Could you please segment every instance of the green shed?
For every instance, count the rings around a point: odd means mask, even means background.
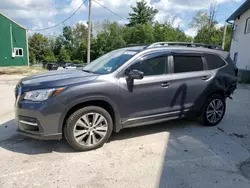
[[[22,26],[11,19],[7,17],[7,16],[0,12],[0,66],[25,66],[29,65],[29,61],[28,46],[27,30]]]

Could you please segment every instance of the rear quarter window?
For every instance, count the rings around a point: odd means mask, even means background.
[[[208,69],[210,70],[219,68],[224,66],[225,65],[226,65],[225,61],[220,57],[217,55],[210,54],[206,54],[206,56],[205,56],[207,61]]]

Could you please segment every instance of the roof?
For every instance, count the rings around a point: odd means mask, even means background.
[[[246,0],[232,15],[226,20],[227,22],[232,20],[236,20],[237,18],[238,17],[245,13],[246,11],[250,9],[250,0]]]
[[[7,16],[1,12],[0,11],[0,15],[1,15],[8,19],[19,26],[20,27],[26,30],[28,30],[26,28],[18,23]]]

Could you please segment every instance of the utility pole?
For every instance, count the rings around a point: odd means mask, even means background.
[[[224,51],[225,47],[226,33],[227,29],[227,24],[225,23],[224,27],[224,31],[222,43],[222,48]]]
[[[90,45],[91,41],[91,14],[92,0],[89,0],[89,7],[88,22],[88,42],[87,57],[87,62],[89,65],[90,61],[90,55],[91,43]]]

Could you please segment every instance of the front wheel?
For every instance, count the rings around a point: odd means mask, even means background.
[[[85,151],[95,149],[102,146],[109,138],[112,132],[113,126],[112,118],[108,112],[104,109],[100,107],[94,106],[89,106],[83,108],[76,111],[67,119],[66,124],[64,128],[64,134],[66,139],[71,146],[76,150],[81,151]]]
[[[214,126],[220,123],[220,122],[223,118],[225,113],[226,107],[225,98],[219,95],[213,95],[213,96],[209,98],[203,108],[203,114],[202,112],[201,120],[202,124],[206,125],[207,126]]]

